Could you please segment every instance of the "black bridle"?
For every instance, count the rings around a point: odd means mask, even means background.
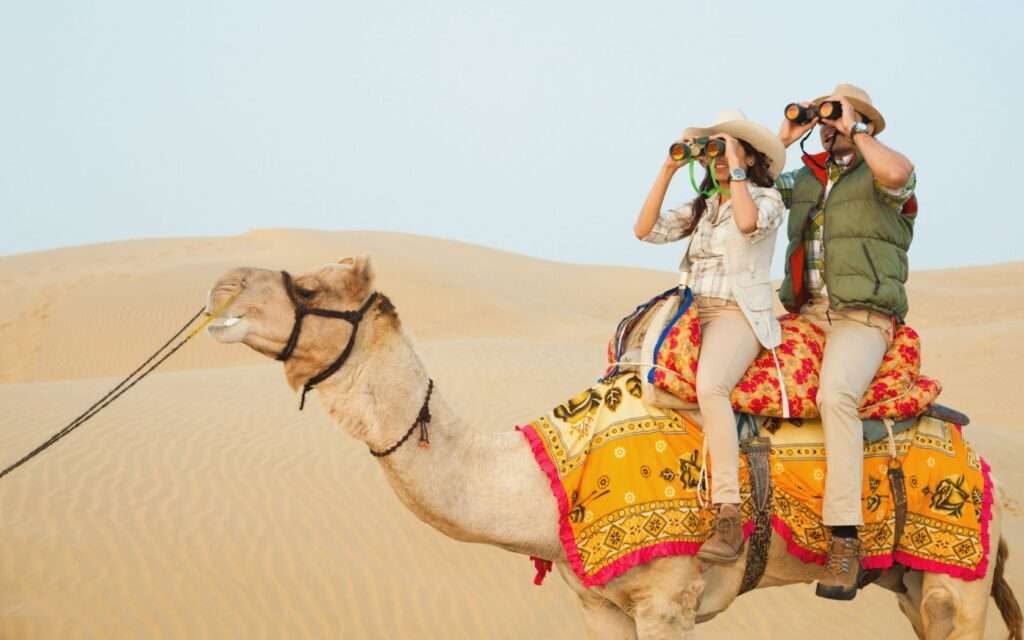
[[[378,297],[378,292],[373,292],[358,310],[341,311],[308,307],[300,300],[291,276],[287,271],[281,271],[285,289],[295,309],[295,319],[291,333],[285,347],[275,358],[280,361],[287,361],[292,355],[298,343],[304,318],[309,315],[346,320],[352,325],[352,330],[345,348],[334,362],[325,369],[312,377],[304,384],[299,409],[303,409],[306,395],[312,388],[338,371],[350,356],[355,343],[359,324]]]
[[[289,338],[283,350],[276,356],[277,360],[284,362],[291,357],[298,343],[304,318],[309,315],[346,320],[352,325],[352,331],[344,349],[335,361],[324,370],[310,378],[303,386],[299,410],[303,409],[306,395],[313,387],[328,378],[339,370],[350,356],[354,346],[359,324],[378,298],[378,293],[374,291],[357,310],[341,311],[308,307],[300,299],[291,276],[287,271],[281,271],[285,289],[295,309],[295,321]],[[414,423],[400,440],[392,446],[382,451],[370,449],[370,453],[378,458],[388,456],[406,442],[417,427],[420,431],[419,443],[420,447],[430,447],[427,426],[431,420],[429,404],[434,384],[432,379],[428,379],[428,386],[425,399]]]

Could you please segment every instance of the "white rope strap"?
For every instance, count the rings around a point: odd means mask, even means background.
[[[772,348],[771,350],[779,382],[780,387],[782,411],[784,419],[790,419],[790,409],[785,381],[778,358],[777,359],[776,349]]]
[[[882,420],[887,432],[890,460],[897,460],[897,452],[893,430],[894,421],[890,418],[883,418]]]

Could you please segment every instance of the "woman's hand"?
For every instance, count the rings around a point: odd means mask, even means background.
[[[726,133],[720,133],[712,136],[712,138],[720,139],[725,141],[726,145],[725,155],[730,169],[740,168],[746,170],[743,161],[739,156],[739,148],[742,146],[736,138]]]
[[[801,138],[804,134],[819,123],[819,118],[815,115],[809,122],[802,124],[797,124],[784,117],[778,136],[786,148],[794,142]],[[813,103],[806,101],[798,103],[804,107],[810,107]]]

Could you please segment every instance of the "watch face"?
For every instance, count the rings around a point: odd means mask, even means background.
[[[730,175],[731,179],[738,180],[742,180],[746,179],[746,174],[744,170],[739,168],[735,168],[730,171]]]

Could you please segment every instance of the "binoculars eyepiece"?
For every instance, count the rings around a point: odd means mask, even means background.
[[[671,145],[669,151],[670,157],[677,162],[686,160],[697,159],[703,157],[711,159],[724,155],[726,147],[725,141],[721,139],[710,139],[707,137],[701,137],[689,142],[676,142]]]
[[[811,121],[814,117],[818,117],[822,120],[829,120],[838,119],[842,114],[842,106],[840,102],[836,101],[826,101],[817,106],[812,105],[805,107],[797,103],[791,103],[787,105],[784,112],[786,119],[796,124],[805,124]]]

